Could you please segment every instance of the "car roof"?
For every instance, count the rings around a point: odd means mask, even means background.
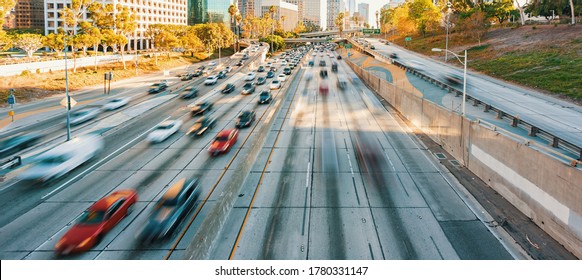
[[[181,191],[184,187],[187,179],[183,178],[170,187],[162,197],[162,200],[171,200],[178,196]]]
[[[126,197],[135,193],[135,191],[133,190],[118,190],[103,198],[98,201],[89,208],[91,210],[106,210],[114,203],[120,199]]]
[[[159,126],[166,126],[173,125],[175,122],[175,120],[169,120],[165,121],[159,124]]]
[[[223,130],[218,133],[217,136],[218,137],[225,137],[229,136],[234,129],[226,129],[228,130]]]

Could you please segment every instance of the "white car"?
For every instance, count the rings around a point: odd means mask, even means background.
[[[277,80],[279,80],[281,82],[285,82],[286,80],[287,75],[283,74],[279,74],[277,78]]]
[[[204,82],[205,85],[213,85],[217,83],[218,79],[218,77],[216,76],[208,76]]]
[[[272,62],[268,62],[266,65],[267,67],[271,67],[272,66]]]
[[[71,113],[70,118],[70,124],[73,125],[81,124],[94,118],[101,112],[98,108],[89,108],[87,109],[82,109]]]
[[[251,81],[255,79],[256,75],[256,73],[254,72],[249,72],[245,78],[244,80],[247,81]]]
[[[104,148],[104,142],[101,136],[93,134],[88,134],[76,137],[45,152],[36,158],[38,160],[17,177],[22,180],[31,180],[44,182],[61,177],[77,167],[81,165],[95,156]]]
[[[116,98],[111,100],[103,106],[103,109],[106,110],[113,110],[117,109],[126,105],[130,102],[131,98],[132,97],[125,97],[121,98]]]
[[[182,124],[182,120],[169,120],[161,123],[147,136],[147,140],[150,142],[155,143],[161,142],[163,141],[175,133],[179,130]]]
[[[210,62],[209,61],[208,66],[215,66],[216,64],[216,62],[214,61]]]
[[[273,61],[273,62],[277,63],[275,62],[278,62],[278,58],[274,58]]]
[[[231,66],[227,66],[224,70],[228,71],[226,72],[231,72],[232,68]]]
[[[286,60],[282,60],[281,65],[286,65],[287,63],[287,61]]]
[[[270,89],[272,90],[276,89],[280,89],[281,87],[281,82],[278,80],[273,80],[269,86]]]

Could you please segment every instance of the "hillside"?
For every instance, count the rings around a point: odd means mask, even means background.
[[[538,25],[536,26],[525,26],[517,28],[492,28],[482,40],[480,45],[475,42],[469,42],[459,34],[451,34],[449,38],[449,50],[459,53],[468,48],[469,68],[508,81],[533,88],[547,94],[551,94],[582,105],[582,25],[571,26],[565,25]],[[407,48],[441,60],[445,56],[441,53],[432,52],[430,48],[437,47],[445,48],[445,35],[432,36],[434,37],[414,38]],[[399,38],[396,42],[405,47],[404,38]],[[458,64],[455,59],[448,61]]]

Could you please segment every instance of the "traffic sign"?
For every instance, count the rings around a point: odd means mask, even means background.
[[[66,97],[62,99],[60,103],[63,107],[67,108],[67,97]],[[70,107],[72,108],[77,104],[76,99],[75,101],[72,97],[68,97],[70,98]]]
[[[9,105],[14,105],[16,102],[15,96],[11,93],[8,98],[8,100],[7,100]]]
[[[9,111],[8,114],[10,116],[14,116],[15,115],[14,111]]]
[[[405,41],[410,41],[413,39],[410,37],[405,37]]]
[[[351,48],[352,48],[352,44],[348,44],[350,43],[344,45],[344,47],[348,49]]]
[[[364,29],[361,31],[365,34],[380,34],[380,29]]]

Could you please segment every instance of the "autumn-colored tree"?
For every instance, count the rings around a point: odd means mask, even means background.
[[[234,26],[236,29],[236,15],[239,11],[236,5],[232,4],[231,4],[228,9],[228,12],[230,16],[231,22],[231,26]],[[233,43],[233,52],[237,51],[235,50],[236,47]],[[234,30],[233,33],[234,36],[236,36],[236,30]]]
[[[408,12],[408,8],[404,5],[397,7],[394,11],[393,20],[395,24],[395,27],[399,34],[409,36],[416,33],[417,30],[415,22],[409,16]]]
[[[339,30],[340,38],[343,38],[344,23],[344,19],[345,15],[344,12],[339,12],[336,17],[334,21],[335,25],[337,26]]]
[[[57,56],[60,56],[65,46],[64,37],[64,32],[61,28],[60,30],[61,32],[54,33],[50,33],[43,38],[43,45],[49,47],[49,48],[57,53]]]
[[[478,44],[481,45],[481,38],[486,34],[489,27],[488,21],[484,12],[480,10],[477,10],[468,17],[461,20],[460,26],[466,36],[467,36],[478,41]]]
[[[298,21],[297,25],[296,26],[293,30],[294,33],[298,34],[306,32],[306,28],[305,24],[301,21]]]
[[[32,58],[33,53],[39,49],[43,46],[43,36],[38,34],[17,34],[14,39],[13,43],[14,47],[18,48],[26,53],[28,58]]]

